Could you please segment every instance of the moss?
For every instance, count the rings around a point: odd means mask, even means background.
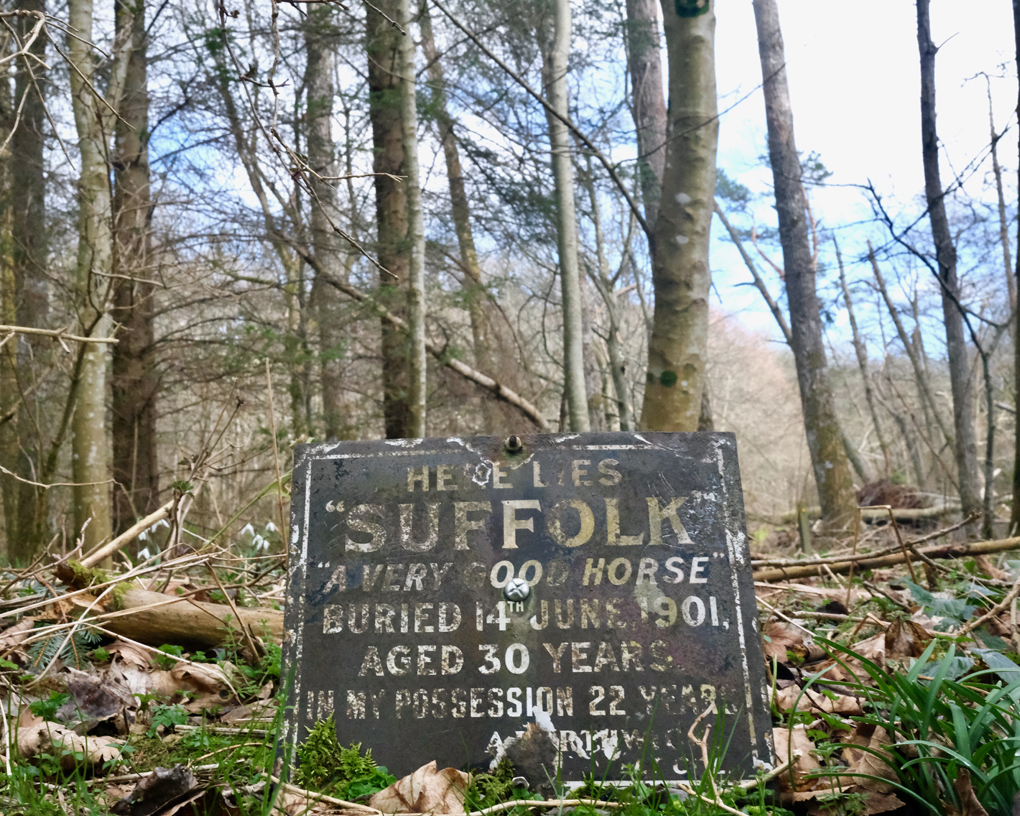
[[[319,721],[310,731],[305,741],[297,750],[298,766],[296,777],[297,784],[303,787],[329,793],[343,799],[385,788],[394,778],[386,773],[385,769],[377,767],[368,749],[362,755],[360,742],[345,749],[337,739],[332,713],[327,719]]]
[[[128,744],[134,748],[134,752],[130,755],[131,764],[135,772],[143,772],[150,771],[156,767],[169,767],[173,764],[170,759],[173,746],[168,745],[158,738],[151,738],[143,736],[139,736],[131,739]]]
[[[129,590],[137,588],[135,581],[125,581],[114,586],[111,592],[111,602],[113,611],[118,611],[122,609],[124,596]]]
[[[105,583],[110,580],[109,574],[103,570],[86,567],[78,561],[71,560],[67,562],[66,567],[74,577],[70,583],[77,588],[85,588],[97,584]]]
[[[527,793],[513,787],[513,781],[516,772],[513,764],[509,759],[503,758],[491,773],[482,773],[475,775],[467,794],[467,799],[475,810],[501,803],[515,797],[514,793]]]

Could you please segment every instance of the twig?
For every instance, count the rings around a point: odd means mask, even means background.
[[[136,538],[142,533],[161,521],[167,518],[174,503],[172,499],[155,511],[139,521],[123,533],[80,560],[83,567],[89,567],[100,562],[120,549],[123,545]]]
[[[1010,590],[1001,602],[992,607],[989,611],[980,617],[969,622],[958,630],[957,636],[967,635],[976,628],[1009,607],[1020,594],[1020,572]]]
[[[86,337],[70,334],[65,329],[53,330],[40,329],[32,327],[25,327],[9,325],[0,325],[0,332],[9,332],[13,333],[39,335],[53,337],[59,341],[66,340],[83,343],[102,344],[116,344],[120,342],[117,338],[100,338]]]

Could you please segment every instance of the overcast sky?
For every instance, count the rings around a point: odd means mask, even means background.
[[[831,0],[779,0],[798,150],[818,152],[837,185],[863,183],[870,179],[891,204],[906,207],[923,191],[919,115],[919,73],[915,4],[909,0],[859,0],[850,3]],[[1006,0],[978,0],[968,3],[933,0],[931,11],[934,42],[941,47],[936,63],[938,130],[944,146],[942,157],[943,183],[952,178],[949,161],[958,171],[983,152],[989,142],[988,105],[984,78],[969,79],[982,71],[1005,78],[991,80],[997,129],[1011,122],[1010,134],[1000,143],[1000,160],[1007,170],[1007,196],[1016,195],[1017,142],[1014,112],[1017,96],[1012,9]],[[754,92],[721,119],[719,166],[757,192],[765,192],[770,173],[754,166],[766,147],[764,112],[754,19],[750,0],[717,3],[716,62],[720,111]],[[779,335],[755,290],[733,288],[734,281],[750,279],[738,258],[724,242],[725,233],[717,219],[713,226],[713,268],[724,311],[739,311],[742,321]],[[859,190],[831,187],[811,192],[815,215],[830,227],[851,222],[871,212]],[[980,191],[979,181],[970,188],[973,195]]]

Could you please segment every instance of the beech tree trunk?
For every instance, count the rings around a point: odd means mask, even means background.
[[[662,203],[654,228],[653,281],[655,300],[641,427],[659,431],[695,431],[699,427],[706,370],[710,284],[709,243],[715,185],[718,130],[714,50],[715,16],[712,0],[663,0],[662,5],[669,66],[669,90],[668,133],[662,188]]]
[[[127,2],[117,3],[117,27],[131,41],[119,119],[115,122],[115,262],[118,278],[114,279],[112,317],[121,327],[112,355],[112,431],[113,475],[117,483],[113,493],[113,532],[119,535],[158,506],[159,479],[156,438],[158,377],[154,344],[154,286],[146,281],[154,277],[151,243],[151,202],[148,145],[147,49],[144,8]]]
[[[568,128],[560,118],[547,111],[547,118],[555,188],[555,207],[558,241],[563,327],[564,388],[570,431],[586,433],[590,428],[583,345],[583,326],[579,272],[577,223],[574,196],[574,168],[570,149]],[[572,23],[571,18],[570,0],[555,0],[553,7],[553,35],[544,54],[543,74],[546,96],[552,109],[565,118],[569,116],[567,75]]]
[[[638,170],[646,221],[652,226],[657,221],[666,154],[667,111],[663,91],[659,27],[656,0],[627,0],[626,47],[631,86],[631,112],[634,120],[638,151]]]
[[[96,81],[95,58],[90,45],[93,35],[93,0],[68,0],[68,21],[73,35],[67,35],[67,54],[78,70],[69,72],[73,112],[78,138],[81,165],[78,187],[79,221],[76,292],[79,318],[78,334],[107,336],[113,324],[107,309],[109,283],[113,265],[112,206],[107,162],[108,136],[113,130],[113,117],[109,111],[119,109],[127,62],[129,37],[118,38],[105,99],[109,108],[95,98]],[[74,521],[78,533],[84,528],[84,548],[88,550],[111,536],[110,473],[106,418],[107,344],[85,344],[81,359],[76,402],[71,426]]]
[[[398,15],[398,0],[383,0],[375,5],[366,7],[369,101],[369,114],[372,126],[374,159],[373,170],[379,174],[373,180],[375,190],[378,261],[388,272],[382,272],[377,300],[390,312],[404,320],[407,316],[407,285],[410,262],[408,239],[408,209],[405,183],[396,181],[388,176],[406,176],[403,140],[401,93],[401,33],[389,22]],[[386,438],[404,438],[413,436],[409,396],[409,335],[394,329],[392,325],[382,321],[382,379],[384,424]]]
[[[957,273],[957,256],[945,209],[944,192],[940,176],[936,122],[935,71],[936,48],[930,36],[929,0],[917,0],[918,40],[921,70],[921,127],[925,190],[942,294],[942,301],[954,411],[955,449],[958,478],[958,488],[964,516],[981,509],[976,436],[974,424],[972,387]]]
[[[835,410],[822,335],[820,309],[816,291],[816,269],[809,238],[806,195],[801,181],[802,171],[794,137],[793,117],[785,66],[786,62],[776,0],[754,0],[753,5],[757,29],[765,99],[770,161],[773,175],[790,317],[791,337],[808,443],[821,507],[827,523],[840,526],[850,520],[856,508],[851,472]]]

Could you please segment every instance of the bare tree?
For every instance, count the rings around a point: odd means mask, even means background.
[[[656,0],[626,0],[626,38],[627,56],[631,87],[631,113],[634,120],[637,143],[639,176],[646,221],[653,226],[657,220],[666,153],[667,112],[663,91],[660,38]]]
[[[947,217],[939,165],[939,154],[935,102],[935,59],[937,50],[930,33],[929,0],[917,0],[917,36],[920,55],[921,81],[921,133],[926,197],[936,255],[937,275],[941,289],[953,407],[958,488],[964,516],[981,509],[976,438],[973,411],[973,397],[966,337],[964,331],[961,296],[957,270],[957,253]]]
[[[823,514],[831,525],[848,522],[856,506],[849,463],[843,446],[840,426],[837,420],[822,335],[820,309],[816,291],[816,259],[809,240],[809,218],[799,155],[796,148],[783,42],[776,0],[753,0],[762,70],[769,146],[784,263],[784,277],[790,313],[791,344],[796,366],[809,451]]]
[[[151,236],[152,202],[150,192],[147,44],[144,5],[127,1],[117,3],[118,30],[128,41],[129,54],[120,109],[115,123],[114,202],[115,273],[111,316],[118,325],[118,344],[113,347],[111,390],[112,469],[117,484],[113,493],[113,532],[120,535],[140,517],[148,515],[158,507],[159,477],[156,430],[158,380],[154,336],[154,267]]]

